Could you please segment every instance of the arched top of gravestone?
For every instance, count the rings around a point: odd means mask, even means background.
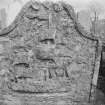
[[[6,28],[5,28],[0,32],[0,36],[8,36],[8,34],[12,32],[17,26],[18,28],[19,23],[20,25],[21,23],[22,18],[27,16],[27,17],[31,19],[34,19],[36,17],[37,19],[36,14],[32,13],[29,14],[32,14],[28,17],[27,12],[28,11],[29,13],[29,8],[33,8],[35,11],[39,11],[37,10],[40,9],[41,6],[44,6],[47,10],[48,8],[50,9],[55,5],[57,4],[58,5],[66,11],[68,16],[73,20],[75,29],[76,29],[79,34],[84,37],[91,40],[96,41],[97,41],[97,38],[93,37],[87,33],[86,32],[77,20],[73,7],[70,5],[60,1],[55,3],[47,1],[42,2],[34,1],[30,1],[25,5],[24,5],[20,12],[16,17],[12,24]],[[61,8],[59,8],[55,6],[55,8],[59,9]],[[55,12],[57,12],[56,9]]]

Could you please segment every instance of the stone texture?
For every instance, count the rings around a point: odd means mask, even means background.
[[[69,5],[62,2],[55,3],[51,2],[42,2],[44,3],[36,2],[28,2],[23,8],[19,14],[16,18],[12,25],[5,29],[0,33],[2,39],[8,39],[5,41],[0,40],[2,44],[0,47],[4,46],[0,51],[0,58],[1,56],[0,63],[0,91],[1,95],[0,102],[4,105],[90,105],[89,101],[91,97],[92,79],[94,71],[94,67],[96,51],[97,40],[88,36],[81,28],[80,24],[76,21],[76,17],[73,8]]]

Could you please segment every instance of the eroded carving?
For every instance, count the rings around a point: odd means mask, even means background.
[[[74,13],[74,12],[72,8],[64,7],[67,6],[62,3],[56,4],[58,3],[52,3],[46,2],[42,3],[34,2],[27,7],[26,10],[18,22],[17,21],[18,25],[9,33],[8,32],[7,38],[9,38],[11,47],[9,47],[8,56],[6,56],[8,60],[8,61],[12,61],[6,65],[9,65],[8,70],[10,74],[8,85],[9,83],[8,88],[12,91],[20,93],[52,93],[72,91],[73,87],[72,86],[83,88],[79,86],[79,82],[82,81],[81,78],[86,72],[86,77],[89,77],[88,84],[83,81],[83,84],[85,84],[87,88],[86,92],[90,89],[89,84],[91,80],[90,75],[92,71],[92,69],[88,69],[89,64],[90,65],[92,66],[92,62],[94,61],[94,57],[93,53],[95,52],[90,52],[89,50],[92,46],[88,43],[94,44],[91,39],[87,39],[83,36],[79,35],[81,34],[76,29],[75,16],[73,19]],[[73,92],[77,91],[76,87]],[[92,47],[93,50],[96,47]]]

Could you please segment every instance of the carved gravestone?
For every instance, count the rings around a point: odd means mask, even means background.
[[[7,28],[2,31],[0,35],[0,79],[0,99],[1,105],[87,105],[91,95],[91,91],[92,87],[91,85],[95,58],[96,48],[96,40],[88,37],[83,31],[79,25],[76,21],[75,13],[72,7],[62,2],[57,3],[47,2],[40,3],[38,2],[30,2],[25,5],[20,13],[16,18],[14,22]]]

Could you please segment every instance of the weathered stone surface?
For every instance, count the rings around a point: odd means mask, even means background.
[[[4,46],[0,51],[0,79],[1,77],[0,86],[0,90],[3,99],[0,99],[2,105],[58,105],[90,105],[89,100],[91,97],[92,79],[94,68],[96,49],[97,40],[91,38],[85,34],[78,23],[77,23],[74,11],[72,7],[62,2],[57,3],[49,2],[39,3],[41,2],[30,2],[26,4],[11,26],[4,30],[0,33],[1,37],[8,40],[0,41],[2,44],[0,47]]]

